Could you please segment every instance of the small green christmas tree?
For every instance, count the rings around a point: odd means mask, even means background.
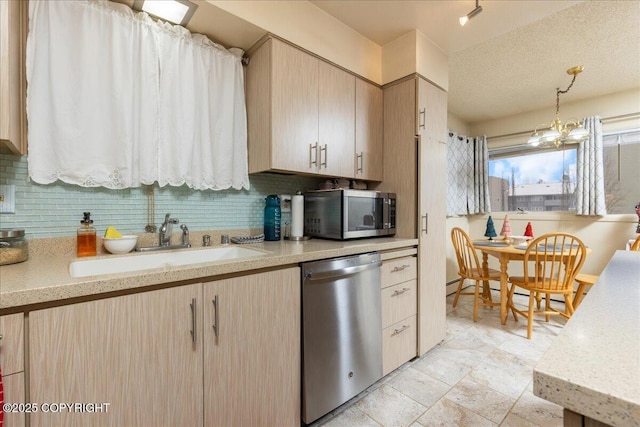
[[[489,240],[493,240],[493,238],[497,236],[492,218],[493,217],[489,216],[487,221],[486,228],[484,236],[489,238]]]

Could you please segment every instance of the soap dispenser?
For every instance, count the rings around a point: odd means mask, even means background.
[[[90,219],[90,212],[83,212],[83,219],[80,221],[82,225],[77,231],[77,257],[94,256],[97,254],[96,248],[96,229],[91,225],[94,221]]]

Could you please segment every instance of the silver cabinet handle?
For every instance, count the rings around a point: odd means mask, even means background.
[[[419,110],[419,129],[425,129],[426,123],[426,108],[422,108],[424,109]],[[422,121],[420,121],[420,116],[422,117]]]
[[[219,309],[219,300],[218,295],[215,295],[213,300],[212,301],[215,310],[213,327],[216,338],[219,336],[219,313],[218,315]]]
[[[426,234],[428,234],[428,213],[425,213],[425,215],[420,217],[424,219],[424,227],[421,231],[425,233]]]
[[[391,297],[400,295],[410,290],[410,288],[402,288],[401,290],[397,290],[392,293],[391,296]]]
[[[192,341],[195,343],[197,339],[196,325],[197,320],[196,309],[196,298],[192,298],[192,300],[190,304],[192,319],[192,330],[191,328]]]
[[[357,167],[356,172],[363,173],[363,152],[359,152],[361,153],[357,154]]]
[[[309,144],[309,165],[310,169],[315,164],[317,168],[317,163],[318,158],[317,157],[317,152],[318,144],[317,142],[313,144]]]
[[[411,266],[407,264],[403,264],[405,265],[399,266],[394,267],[392,271],[390,272],[397,272],[402,271],[410,267]]]
[[[327,160],[328,154],[327,143],[326,145],[325,143],[323,148],[320,148],[320,167],[324,166],[326,170],[327,166]],[[322,153],[324,150],[324,162],[322,162]]]
[[[408,325],[404,325],[399,329],[394,329],[394,330],[391,336],[399,334],[405,331],[411,327]]]

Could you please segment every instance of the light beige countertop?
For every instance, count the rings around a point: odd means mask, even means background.
[[[304,262],[369,252],[398,249],[418,245],[418,239],[381,238],[341,241],[314,239],[302,242],[283,241],[244,245],[237,245],[265,252],[266,256],[256,256],[230,261],[221,261],[176,267],[159,268],[134,272],[73,278],[69,273],[69,264],[79,259],[67,251],[61,251],[54,255],[50,252],[30,251],[30,258],[22,263],[0,266],[0,309],[17,309],[35,304],[55,302],[73,298],[90,296],[182,281],[213,280],[215,276],[245,272],[267,268],[298,264]],[[145,256],[145,254],[132,252],[126,255],[100,255],[97,257],[136,256]],[[180,251],[195,251],[207,248],[180,249]]]
[[[640,426],[640,252],[622,251],[618,250],[614,255],[596,283],[549,349],[534,368],[534,394],[572,411],[613,426]]]

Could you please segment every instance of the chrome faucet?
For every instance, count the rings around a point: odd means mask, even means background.
[[[164,221],[159,230],[159,246],[164,247],[170,245],[170,240],[172,232],[172,224],[178,224],[179,220],[174,218],[170,218],[171,213],[167,213]]]

